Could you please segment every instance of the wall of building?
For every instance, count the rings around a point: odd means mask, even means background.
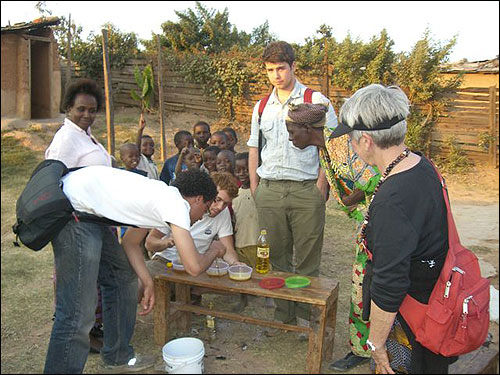
[[[499,76],[497,72],[497,74],[487,73],[466,73],[463,78],[463,82],[460,88],[473,87],[478,87],[487,88],[493,86],[499,89]],[[446,73],[442,73],[443,79],[447,79],[454,78],[455,74]]]
[[[2,33],[1,42],[1,115],[28,119],[32,119],[32,95],[38,93],[38,98],[46,97],[43,112],[38,112],[38,116],[47,117],[58,116],[61,97],[61,75],[56,41],[51,29],[41,30],[38,36],[50,38],[51,42],[37,42],[29,39],[22,33]],[[36,75],[36,88],[32,81],[32,73]],[[36,52],[44,49],[44,53]],[[43,64],[44,70],[40,69]],[[42,43],[47,44],[45,48]]]
[[[2,35],[1,42],[1,114],[2,116],[16,113],[16,103],[17,81],[17,50],[18,36],[13,34],[9,35]]]

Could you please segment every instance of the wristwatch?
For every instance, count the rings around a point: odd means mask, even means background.
[[[376,346],[369,340],[367,339],[366,343],[372,352],[377,350]]]

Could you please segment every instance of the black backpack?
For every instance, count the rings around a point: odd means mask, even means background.
[[[62,177],[68,173],[83,167],[67,168],[65,164],[58,160],[46,159],[35,168],[25,188],[16,203],[16,214],[17,220],[12,229],[16,237],[14,245],[19,247],[18,239],[27,247],[36,251],[40,250],[48,244],[62,230],[69,220],[93,222],[114,226],[125,226],[136,227],[135,225],[127,224],[83,212],[75,211],[71,203],[62,190]]]
[[[12,226],[13,231],[16,235],[16,240],[13,245],[19,246],[18,239],[29,248],[36,251],[40,250],[52,240],[73,216],[74,210],[70,202],[63,192],[61,178],[70,171],[65,164],[58,160],[47,159],[41,162],[35,169],[22,193],[16,203],[16,224]]]

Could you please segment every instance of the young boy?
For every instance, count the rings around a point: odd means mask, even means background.
[[[178,150],[178,154],[175,155],[167,159],[162,169],[160,176],[160,180],[164,181],[167,185],[171,183],[171,181],[175,179],[175,170],[179,156],[181,152],[184,147],[194,146],[194,141],[193,137],[190,132],[183,130],[177,132],[174,136],[174,143]],[[183,165],[183,170],[187,169],[187,167]]]
[[[217,155],[216,162],[216,166],[217,172],[226,172],[230,173],[234,175],[235,159],[234,152],[227,150],[222,149]]]
[[[218,153],[221,151],[219,147],[215,146],[208,146],[203,152],[202,156],[203,158],[203,163],[200,169],[205,172],[209,174],[216,171],[216,161]]]
[[[250,181],[248,169],[248,164],[249,152],[235,154],[235,175],[241,183],[237,197],[233,201],[232,206],[235,221],[234,226],[235,249],[238,256],[238,260],[247,264],[255,269],[256,263],[257,241],[260,231],[257,209],[250,189]],[[239,303],[233,311],[241,313],[248,303],[247,295],[242,294]],[[272,300],[266,297],[265,304],[266,307],[274,307]]]
[[[234,148],[235,146],[238,142],[238,140],[236,132],[233,128],[229,127],[227,127],[222,130],[226,135],[228,139],[228,142],[227,149],[236,153],[235,149]]]
[[[199,170],[202,163],[201,153],[199,149],[192,146],[190,146],[182,149],[176,165],[175,174],[176,176],[183,171],[182,167],[184,164],[187,168],[187,170],[195,169]]]
[[[121,146],[119,150],[120,154],[120,158],[124,165],[124,169],[128,171],[136,173],[147,177],[147,172],[137,169],[139,163],[140,157],[140,153],[138,148],[136,144],[130,143],[126,143]]]
[[[137,169],[147,172],[147,177],[158,180],[159,176],[158,170],[156,165],[152,159],[152,155],[154,154],[154,149],[155,145],[153,140],[151,136],[147,135],[143,135],[143,133],[146,123],[144,116],[141,114],[139,122],[139,127],[136,140],[136,144],[140,151],[140,159],[138,164]]]
[[[235,175],[241,183],[237,197],[233,201],[233,209],[235,217],[235,245],[239,260],[244,262],[254,268],[256,263],[256,257],[257,241],[260,231],[257,210],[250,189],[250,182],[248,168],[248,152],[238,153],[235,158]]]
[[[215,131],[211,136],[209,142],[210,145],[216,146],[220,148],[222,150],[226,150],[228,146],[228,139],[226,134],[222,131]]]
[[[208,146],[209,148],[208,140],[210,139],[211,135],[210,128],[209,124],[203,121],[199,121],[194,125],[193,130],[193,135],[195,143],[195,146],[201,150],[203,152]]]

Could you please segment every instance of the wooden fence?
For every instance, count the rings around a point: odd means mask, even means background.
[[[431,138],[430,156],[446,155],[449,151],[447,142],[453,136],[456,143],[466,154],[474,162],[483,164],[487,163],[498,167],[499,163],[498,141],[499,137],[498,123],[499,117],[498,88],[468,88],[460,89],[450,96],[450,101],[434,128]],[[174,67],[165,66],[163,70],[163,91],[164,107],[167,113],[173,111],[184,111],[213,116],[219,116],[216,100],[206,95],[203,85],[186,80],[182,73],[175,71]],[[148,61],[141,59],[135,59],[129,61],[123,69],[112,71],[113,102],[116,107],[139,105],[130,97],[130,91],[137,88],[133,74],[134,66],[138,66],[141,71]],[[245,98],[235,102],[233,106],[236,120],[241,123],[248,123],[247,136],[250,130],[250,120],[254,104],[271,90],[270,86],[261,86],[251,85]],[[337,114],[344,100],[350,95],[346,90],[330,87],[328,94]],[[300,81],[312,89],[325,93],[321,76],[311,76],[307,77],[298,77]],[[154,68],[155,78],[157,74],[157,67],[156,62],[151,62]],[[155,87],[157,100],[159,87]],[[62,66],[62,74],[66,67]],[[75,75],[79,75],[77,70]]]
[[[498,125],[499,113],[498,88],[494,87],[487,88],[465,88],[459,89],[450,97],[450,101],[446,107],[445,111],[440,117],[432,134],[431,154],[448,152],[446,141],[453,137],[457,143],[465,152],[468,157],[478,163],[488,163],[498,167],[498,140],[499,134]]]

